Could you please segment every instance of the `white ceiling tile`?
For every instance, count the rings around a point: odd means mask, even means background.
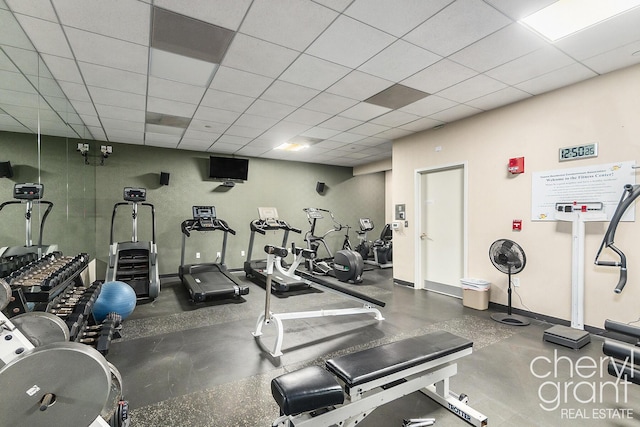
[[[324,150],[329,150],[339,148],[348,145],[348,142],[342,142],[331,139],[319,142],[312,147]],[[362,136],[361,135],[357,135],[361,140]]]
[[[95,127],[101,127],[101,123],[97,116],[96,115],[92,115],[80,114],[81,117],[86,126],[90,128]],[[143,123],[140,123],[141,126],[143,126]],[[95,112],[94,110],[94,114],[96,114]],[[109,119],[104,119],[107,120]]]
[[[225,133],[231,136],[238,136],[248,138],[254,138],[262,134],[266,130],[262,129],[259,129],[243,126],[236,125],[234,124],[227,129]]]
[[[369,122],[370,123],[365,123],[359,126],[353,128],[348,132],[367,136],[373,136],[385,131],[389,130],[389,127],[376,124]]]
[[[350,143],[363,140],[364,135],[348,132],[344,132],[339,134],[332,137],[331,140],[336,141],[342,143]]]
[[[53,3],[60,21],[63,25],[80,29],[144,45],[149,45],[149,32],[151,7],[147,4],[132,0],[119,0],[117,7],[108,2],[96,1],[83,2],[81,8],[75,0],[54,0]]]
[[[536,95],[576,83],[596,76],[596,73],[580,64],[575,64],[562,68],[516,85],[517,88],[526,92]]]
[[[640,41],[638,41],[584,60],[581,62],[601,75],[616,70],[640,63],[640,53],[635,53],[640,51]]]
[[[379,30],[342,15],[332,23],[322,35],[316,39],[306,52],[307,53],[329,61],[350,67],[355,68],[362,64],[393,42],[395,38]],[[345,44],[345,40],[350,41]]]
[[[193,104],[152,97],[147,97],[147,111],[181,117],[192,117],[196,109],[197,105]]]
[[[528,30],[521,25],[516,23],[508,26],[448,57],[452,60],[480,72],[483,72],[513,60],[535,50],[539,49],[545,45],[544,41],[539,37]]]
[[[443,122],[428,117],[426,118],[422,118],[412,122],[403,125],[398,128],[409,130],[413,132],[418,132],[423,130],[430,129],[436,126],[443,124]]]
[[[36,0],[7,0],[6,3],[11,9],[14,12],[52,21],[56,21],[57,19],[55,12],[50,2],[43,2]]]
[[[254,102],[255,98],[212,89],[208,89],[205,94],[201,102],[201,106],[211,107],[238,112],[243,112]]]
[[[44,54],[42,54],[42,58],[48,68],[58,81],[65,81],[77,83],[83,83],[82,77],[74,60],[72,59]]]
[[[372,96],[393,85],[392,81],[387,80],[356,70],[354,70],[327,89],[326,92],[362,101]]]
[[[149,56],[150,66],[149,74],[156,77],[192,85],[206,87],[210,82],[211,78],[218,65],[209,62],[157,49],[151,48]]]
[[[220,137],[223,133],[229,126],[220,124],[213,124],[211,128],[207,129],[203,129],[192,127],[193,121],[185,132],[183,138],[186,138],[192,140],[209,141],[210,143]]]
[[[459,104],[451,108],[431,115],[431,118],[445,122],[451,122],[465,118],[482,112],[483,111],[463,104]]]
[[[100,117],[110,118],[115,119],[135,121],[143,123],[145,122],[145,111],[105,105],[95,104],[96,110]],[[79,114],[81,112],[78,110]]]
[[[145,135],[145,145],[152,146],[167,148],[176,148],[179,142],[180,138],[179,136],[162,134],[147,132]]]
[[[438,61],[442,57],[402,40],[398,40],[377,54],[358,68],[359,70],[391,81],[398,82],[408,77]]]
[[[190,103],[191,104],[199,104],[205,92],[205,88],[186,84],[168,80],[161,79],[150,75],[148,85],[148,96]]]
[[[13,63],[17,66],[20,73],[27,75],[36,76],[40,76],[41,63],[37,55],[35,55],[33,51],[20,48],[16,48],[9,46],[3,46],[4,53],[10,58]]]
[[[95,131],[103,134],[106,140],[107,136],[110,141],[115,142],[131,143],[142,144],[144,140],[144,132],[123,130],[119,129],[115,129],[111,130],[105,134],[101,130],[95,129],[91,129],[93,135],[96,135]]]
[[[528,16],[549,5],[556,2],[558,0],[484,0],[493,6],[509,17],[516,21]]]
[[[38,51],[48,54],[66,58],[74,58],[67,43],[65,36],[60,25],[56,23],[22,15],[16,15],[20,24],[29,35],[30,40]]]
[[[489,110],[510,104],[532,96],[528,93],[512,87],[507,87],[497,91],[477,98],[467,102],[466,104],[475,108],[485,110]]]
[[[270,148],[258,147],[249,146],[245,146],[240,149],[235,154],[247,156],[257,157],[261,155],[270,150]]]
[[[302,133],[301,132],[301,136],[309,137],[311,138],[328,139],[337,134],[341,132],[331,129],[319,127],[314,127],[309,129]]]
[[[572,64],[574,60],[553,46],[544,46],[544,47],[486,72],[486,75],[510,85],[514,85],[546,73]]]
[[[71,28],[67,28],[66,33],[77,61],[87,62],[135,72],[141,74],[146,74],[148,69],[148,47],[99,35],[89,32]]]
[[[181,140],[178,146],[179,149],[198,151],[206,151],[212,145],[212,141],[199,140],[195,139],[186,138],[186,134]]]
[[[442,56],[447,56],[491,34],[510,23],[509,19],[481,0],[457,0],[405,36],[404,39],[421,47]]]
[[[438,96],[456,101],[462,103],[488,94],[502,89],[508,86],[503,83],[484,75],[478,75],[446,89],[442,91],[438,92]]]
[[[74,101],[79,101],[92,102],[89,94],[87,90],[86,86],[77,83],[63,82],[59,82],[62,89],[69,100]]]
[[[266,130],[276,124],[280,120],[277,119],[249,114],[242,114],[233,125],[250,127],[251,128]]]
[[[216,143],[220,143],[232,145],[243,146],[249,143],[252,139],[251,137],[246,137],[224,134],[216,140]]]
[[[103,88],[88,86],[93,103],[114,106],[120,106],[125,108],[141,110],[145,110],[146,98],[142,95]]]
[[[422,0],[406,0],[398,2],[390,2],[386,0],[355,0],[345,12],[345,14],[365,23],[389,33],[399,38],[423,22],[453,1],[454,0],[434,0],[426,2]]]
[[[359,120],[365,121],[370,120],[387,112],[391,111],[391,109],[371,104],[364,102],[362,102],[340,113],[341,116],[354,119]]]
[[[402,81],[402,84],[422,91],[431,94],[436,93],[441,90],[468,79],[478,74],[477,72],[447,59],[443,59],[410,77]]]
[[[248,142],[248,146],[255,147],[260,147],[270,149],[274,149],[277,145],[281,145],[277,142],[274,142],[274,141],[258,138],[252,140]]]
[[[136,132],[143,133],[145,129],[145,124],[141,122],[135,122],[126,120],[122,120],[110,119],[106,118],[102,120],[102,124],[107,131],[114,130],[121,130],[132,131]]]
[[[217,90],[223,91],[256,98],[272,83],[273,79],[263,76],[255,74],[222,66],[220,66],[215,75],[210,87]]]
[[[101,141],[107,141],[106,135],[100,127],[88,127],[90,132],[94,139]],[[117,142],[137,144],[142,144],[143,139],[137,137],[132,137],[130,141],[125,138],[118,138]]]
[[[273,118],[276,119],[282,119],[292,113],[296,108],[292,106],[264,100],[258,98],[245,112],[248,114],[252,114],[260,116]]]
[[[304,50],[337,16],[337,12],[312,2],[304,0],[270,0],[268,1],[254,1],[241,26],[239,31],[243,33],[300,51]]]
[[[84,62],[79,62],[79,66],[86,84],[92,86],[101,87],[129,92],[144,95],[147,93],[147,78],[146,73],[142,74]]]
[[[239,112],[207,107],[201,105],[197,110],[193,117],[194,119],[219,123],[228,124],[232,124],[240,116]]]
[[[277,80],[261,95],[261,99],[298,107],[301,106],[317,95],[320,92],[317,90]]]
[[[184,128],[180,128],[171,126],[166,126],[147,123],[145,126],[145,131],[147,134],[150,133],[162,134],[178,136],[182,136],[184,133]],[[107,127],[107,133],[110,131]]]
[[[323,5],[334,10],[339,12],[343,12],[349,5],[353,0],[314,0],[315,2]]]
[[[24,106],[38,109],[37,108],[41,98],[34,93],[29,93],[22,91],[15,91],[10,88],[0,83],[0,104],[5,105],[9,105]],[[0,73],[0,77],[3,77]]]
[[[233,68],[251,72],[269,77],[276,78],[298,57],[299,52],[262,40],[239,33],[234,38],[229,47],[222,62],[222,65]]]
[[[314,126],[324,122],[332,117],[330,114],[310,110],[303,108],[299,108],[286,117],[286,120],[307,125]],[[329,127],[328,125],[323,127]]]
[[[335,116],[323,122],[321,125],[323,127],[340,131],[345,131],[360,125],[363,124],[363,120],[357,120],[345,117]]]
[[[158,7],[165,9],[228,29],[237,30],[241,22],[251,3],[251,0],[191,0],[188,2],[181,0],[154,0],[153,4]]]
[[[260,138],[266,140],[279,141],[281,143],[308,130],[311,126],[303,124],[285,121],[281,121],[269,130],[260,136]]]
[[[236,152],[237,150],[241,148],[241,146],[231,144],[219,143],[217,142],[211,146],[207,151],[213,153],[217,153],[232,154]]]
[[[304,54],[298,57],[291,65],[279,78],[280,80],[319,90],[324,90],[346,75],[350,69],[340,65],[308,55]]]
[[[359,103],[358,101],[341,96],[323,92],[304,105],[305,108],[312,110],[334,115],[339,113]]]
[[[572,57],[578,60],[586,59],[594,56],[620,47],[633,42],[640,41],[640,6],[628,12],[616,16],[557,41],[555,45],[560,49]]]
[[[2,40],[2,44],[8,46],[33,51],[34,49],[32,44],[25,34],[15,18],[8,10],[0,10],[0,40]]]
[[[392,127],[397,127],[410,122],[420,119],[420,116],[397,110],[395,110],[382,115],[372,120],[371,123],[376,124]]]
[[[457,104],[454,101],[433,95],[432,95],[415,102],[399,109],[401,111],[421,116],[428,116],[435,113],[452,107]]]

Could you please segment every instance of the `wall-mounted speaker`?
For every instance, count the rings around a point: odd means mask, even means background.
[[[160,175],[160,184],[163,185],[169,185],[170,173],[165,172],[161,172]]]
[[[12,178],[13,176],[13,169],[9,160],[5,162],[0,162],[0,178],[3,177]]]
[[[317,182],[316,187],[316,191],[318,194],[322,194],[324,192],[325,188],[325,183],[323,182]]]

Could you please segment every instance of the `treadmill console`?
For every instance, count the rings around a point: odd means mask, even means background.
[[[125,201],[138,202],[142,202],[146,201],[146,188],[139,188],[125,187],[123,193],[123,197]]]
[[[15,184],[14,188],[13,195],[15,199],[24,200],[37,200],[42,199],[44,191],[43,184],[33,183],[21,183],[19,184]]]
[[[279,225],[278,218],[279,220],[277,209],[274,207],[258,207],[259,218],[264,221],[267,226],[278,227]]]
[[[192,206],[193,219],[197,221],[201,227],[214,227],[214,219],[216,219],[216,211],[214,206]]]

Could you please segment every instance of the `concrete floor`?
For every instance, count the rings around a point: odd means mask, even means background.
[[[638,426],[640,422],[640,387],[614,383],[617,378],[607,375],[601,351],[602,337],[593,336],[590,344],[577,351],[544,342],[541,337],[550,324],[535,320],[527,327],[508,326],[491,320],[489,311],[479,311],[463,307],[461,300],[426,291],[420,291],[393,284],[391,269],[366,271],[364,284],[348,286],[387,303],[381,310],[386,320],[378,321],[371,314],[286,321],[282,357],[273,359],[260,345],[272,348],[275,337],[272,324],[258,342],[252,335],[258,315],[264,310],[265,289],[251,283],[249,296],[193,305],[179,279],[163,279],[161,294],[154,302],[140,305],[124,323],[123,336],[112,344],[108,357],[123,376],[125,398],[129,401],[133,427],[270,426],[280,411],[270,392],[271,379],[286,372],[315,364],[322,365],[326,359],[382,344],[439,330],[445,330],[474,341],[474,353],[458,361],[458,374],[451,380],[451,390],[469,395],[470,406],[486,415],[491,426]],[[468,424],[420,393],[413,393],[377,409],[358,425],[364,427],[401,426],[403,418],[436,417],[436,426],[463,426]],[[292,295],[271,297],[271,312],[297,311],[361,306],[338,295],[314,291],[299,291]]]

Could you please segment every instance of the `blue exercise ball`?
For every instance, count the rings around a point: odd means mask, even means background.
[[[93,315],[96,322],[101,322],[106,318],[109,313],[116,313],[120,315],[123,321],[127,317],[134,311],[136,304],[136,294],[132,287],[125,283],[120,281],[115,281],[111,282],[107,282],[102,285],[100,293],[93,306]]]

